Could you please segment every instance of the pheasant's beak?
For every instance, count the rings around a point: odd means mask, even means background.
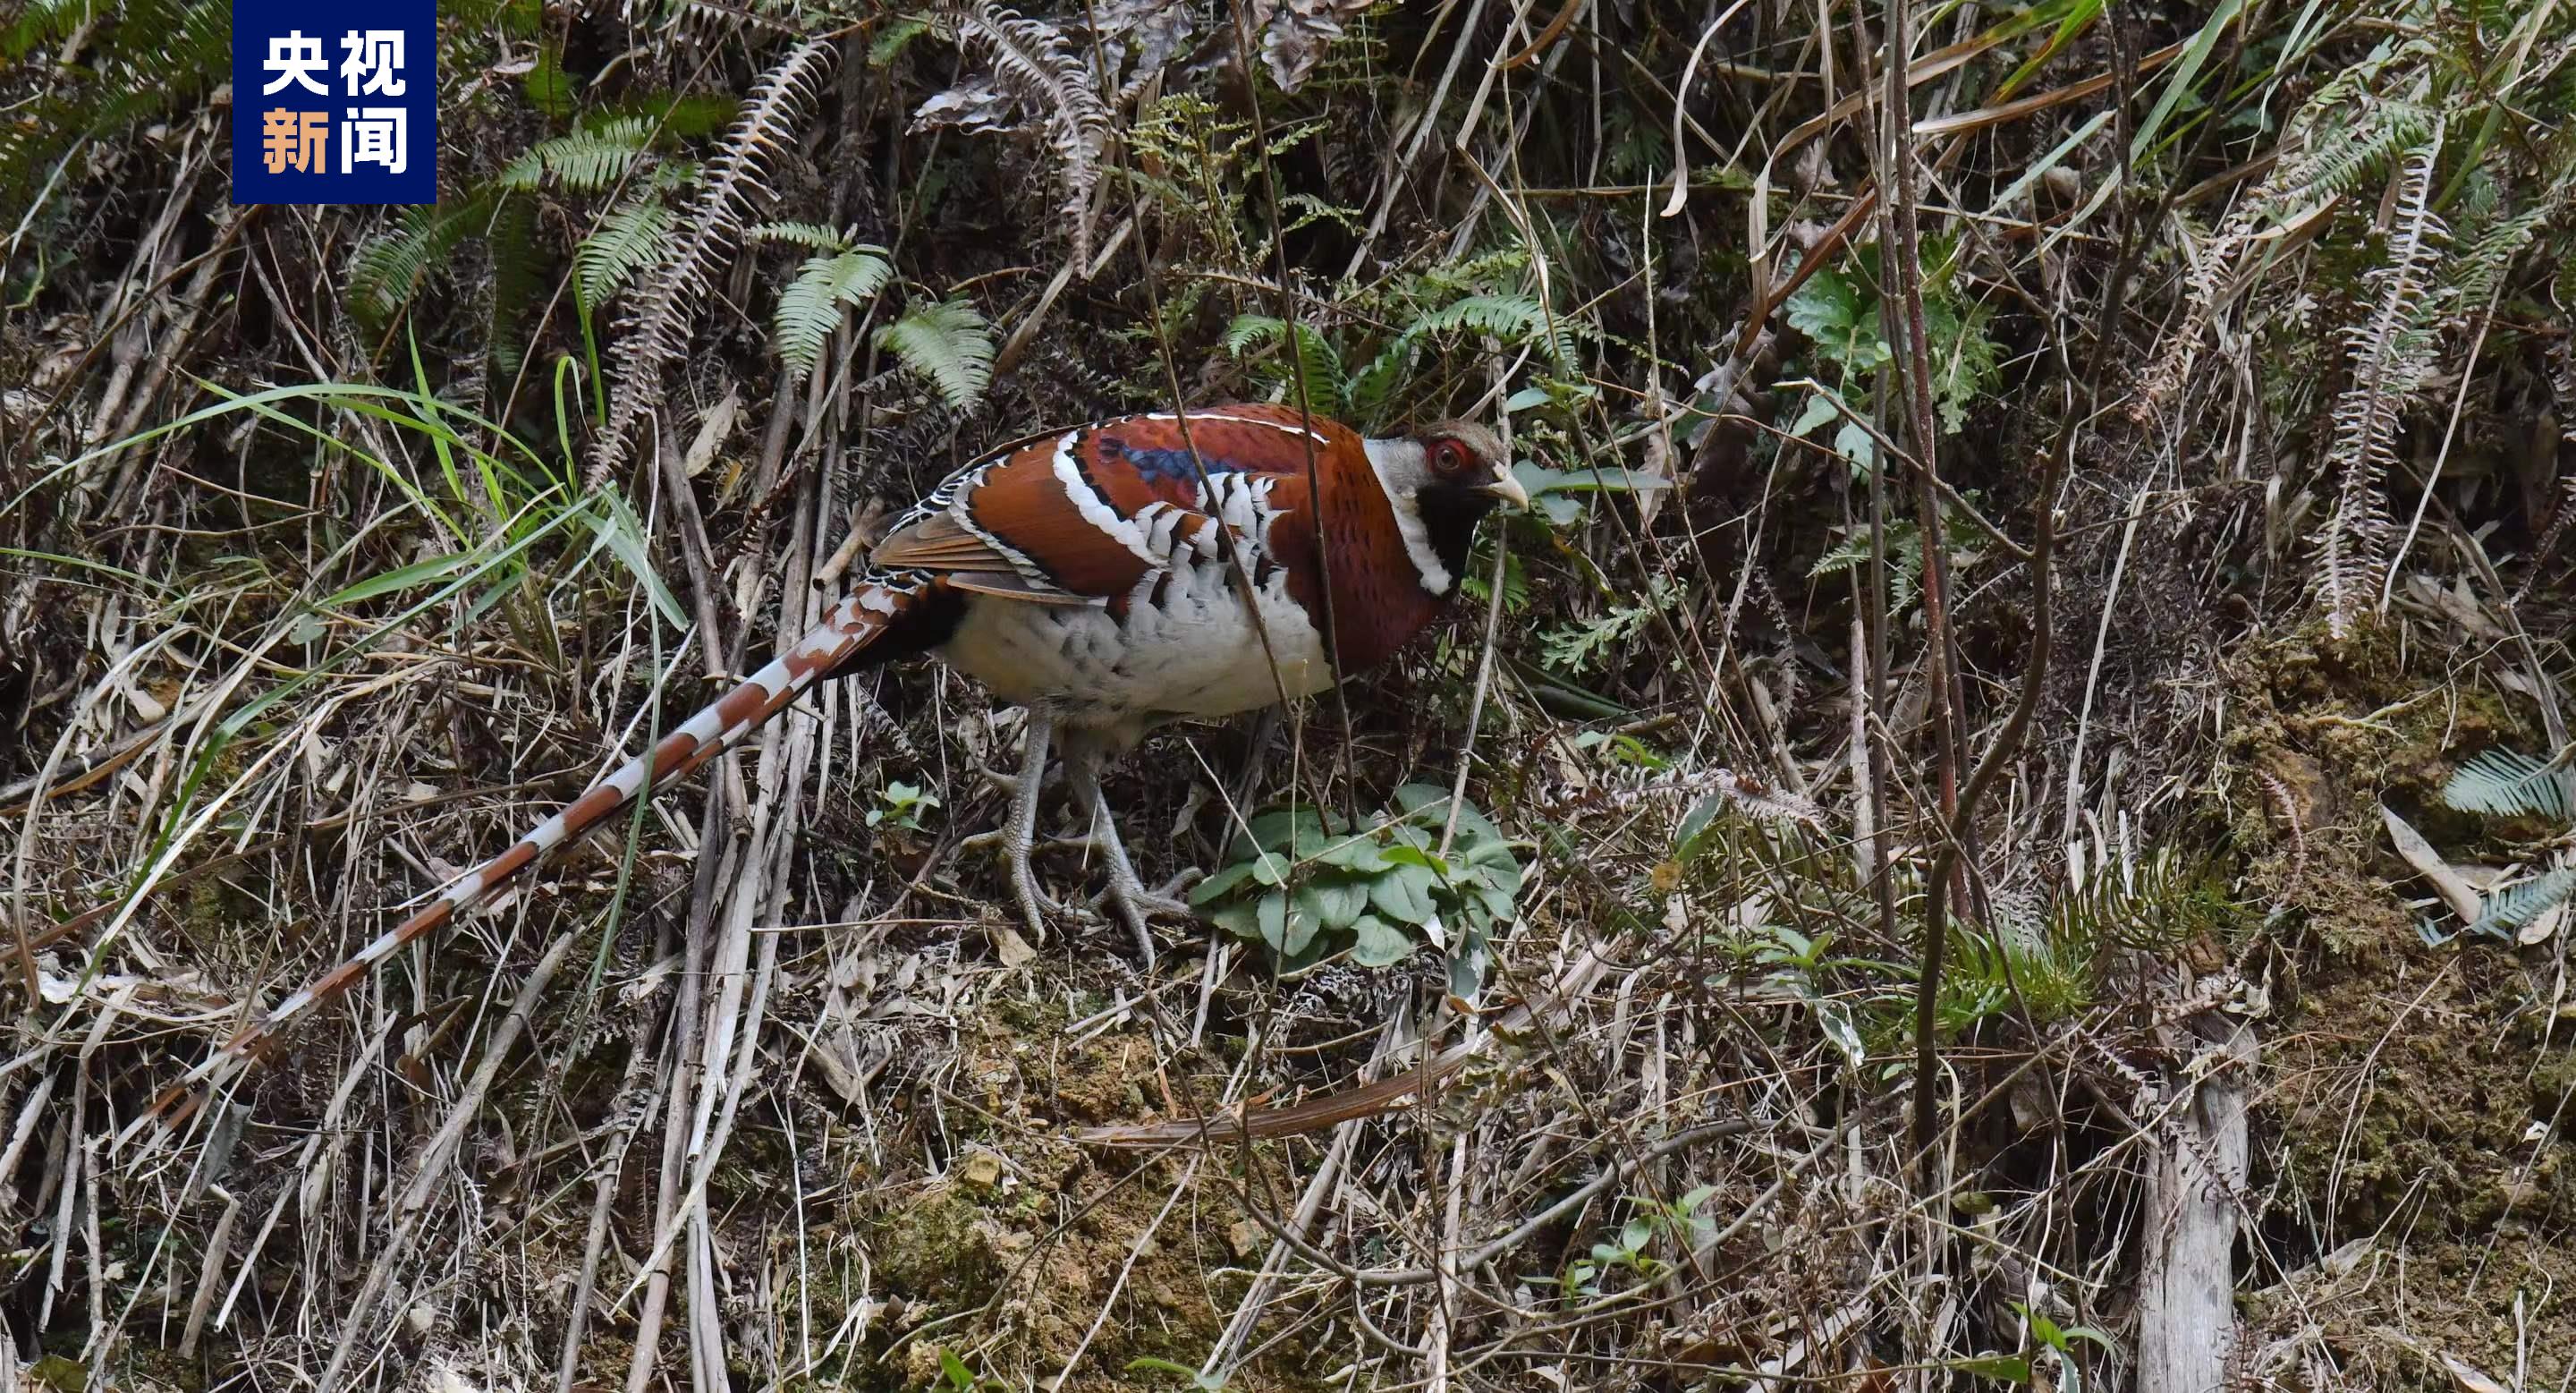
[[[1477,487],[1480,491],[1510,504],[1516,509],[1525,511],[1531,506],[1531,499],[1526,489],[1510,471],[1508,465],[1497,465],[1491,480]]]

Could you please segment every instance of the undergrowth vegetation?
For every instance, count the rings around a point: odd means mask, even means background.
[[[2576,860],[2571,734],[2576,10],[2520,0],[1663,6],[1114,1],[1079,5],[442,1],[440,203],[411,210],[229,203],[229,3],[33,0],[0,17],[0,980],[22,1003],[0,1076],[0,1377],[58,1388],[1840,1388],[2558,1388],[2576,1373],[2576,1067],[2564,965]],[[1146,881],[1199,874],[1151,972],[1095,914],[1028,938],[1003,875],[959,846],[1001,815],[984,781],[1019,719],[928,665],[842,682],[449,934],[393,954],[235,1084],[187,1090],[208,1052],[809,626],[892,513],[995,445],[1102,415],[1240,400],[1288,401],[1373,432],[1465,416],[1504,433],[1534,508],[1483,531],[1452,615],[1387,668],[1247,731],[1174,726],[1110,775]]]

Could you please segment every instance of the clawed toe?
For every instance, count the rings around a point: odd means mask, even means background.
[[[1165,918],[1193,922],[1199,917],[1196,909],[1185,901],[1169,893],[1173,886],[1151,891],[1142,889],[1124,890],[1114,882],[1092,898],[1093,905],[1109,904],[1124,910],[1129,909],[1146,918]]]
[[[1046,916],[1060,911],[1061,907],[1038,887],[1027,860],[1023,857],[1014,859],[1011,870],[1014,894],[1024,920],[1035,937],[1043,943],[1046,933]]]
[[[1122,854],[1111,861],[1111,882],[1093,902],[1108,904],[1128,927],[1139,950],[1141,965],[1150,972],[1156,961],[1156,951],[1148,920],[1158,917],[1195,922],[1197,911],[1172,893],[1197,875],[1189,871],[1151,892],[1145,889]]]
[[[1143,969],[1152,970],[1157,955],[1148,920],[1157,916],[1187,920],[1195,917],[1193,910],[1173,894],[1195,874],[1187,872],[1156,891],[1146,891],[1126,851],[1097,779],[1098,742],[1086,738],[1067,741],[1065,770],[1077,807],[1089,816],[1080,835],[1041,843],[1036,835],[1037,809],[1054,722],[1034,711],[1027,729],[1022,772],[1010,783],[1012,796],[1008,817],[1001,829],[960,839],[958,850],[1001,848],[1008,868],[1014,898],[1032,933],[1043,942],[1047,917],[1066,910],[1040,892],[1031,862],[1037,850],[1077,850],[1105,864],[1110,885],[1090,904],[1110,908],[1133,934]]]
[[[1008,855],[1010,838],[1006,829],[995,829],[963,836],[957,842],[954,849],[957,854],[978,853],[998,851]],[[1032,843],[1031,854],[1071,851],[1096,853],[1101,845],[1090,837],[1066,834],[1054,836]]]

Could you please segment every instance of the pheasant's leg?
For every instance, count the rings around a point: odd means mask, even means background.
[[[1029,711],[1024,736],[1023,768],[1003,832],[1002,840],[1012,885],[1021,910],[1032,931],[1043,941],[1045,931],[1042,905],[1031,864],[1037,815],[1052,735],[1053,718],[1033,708]]]
[[[1003,794],[1015,807],[1024,783],[1023,770],[1008,770],[977,762],[971,765],[974,777],[982,781],[990,790]],[[1006,818],[984,831],[969,834],[960,838],[955,849],[958,853],[991,851],[1008,847],[1010,819]],[[1059,770],[1050,768],[1042,779],[1041,788],[1056,781]]]
[[[1090,834],[1107,859],[1110,882],[1107,894],[1138,944],[1143,968],[1150,970],[1157,959],[1146,916],[1155,912],[1185,918],[1193,917],[1190,907],[1175,899],[1146,890],[1131,863],[1097,776],[1104,751],[1094,741],[1077,735],[1067,741],[1066,777],[1077,808],[1086,810],[1090,820]]]

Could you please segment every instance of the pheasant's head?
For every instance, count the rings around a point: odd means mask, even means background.
[[[1531,499],[1511,471],[1511,460],[1498,434],[1476,422],[1454,420],[1437,423],[1412,436],[1365,442],[1370,461],[1390,504],[1423,588],[1437,597],[1451,593],[1467,559],[1477,523],[1500,502],[1526,509]]]

